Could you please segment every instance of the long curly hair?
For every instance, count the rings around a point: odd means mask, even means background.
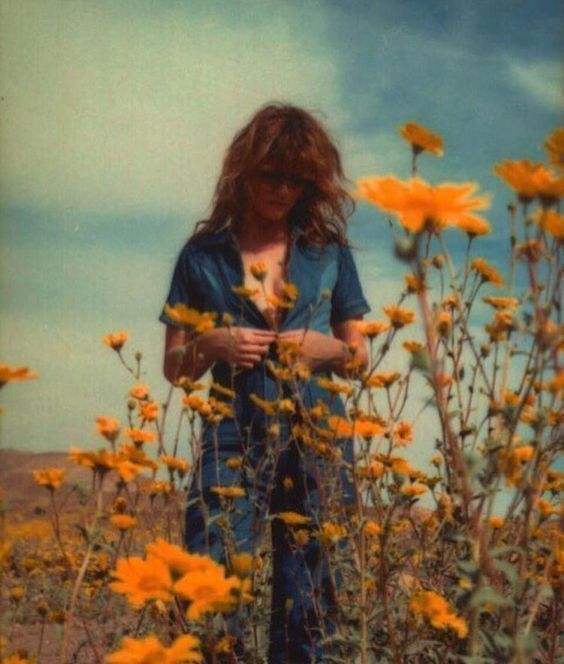
[[[221,175],[216,185],[210,217],[197,222],[191,240],[216,233],[230,226],[236,233],[243,221],[250,197],[249,178],[260,169],[261,165],[266,164],[287,175],[300,178],[306,181],[304,192],[290,213],[290,228],[300,227],[306,242],[320,247],[332,242],[347,246],[346,227],[347,220],[354,210],[354,201],[345,188],[347,181],[343,172],[340,154],[327,131],[313,115],[298,107],[281,103],[271,103],[261,108],[235,136],[224,157]]]

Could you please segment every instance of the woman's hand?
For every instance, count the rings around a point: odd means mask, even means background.
[[[276,340],[276,332],[269,330],[233,326],[228,328],[226,327],[216,328],[200,336],[197,343],[199,353],[203,353],[210,362],[223,361],[244,369],[251,369],[268,353],[269,345]]]
[[[278,340],[282,342],[292,342],[297,343],[300,348],[298,360],[306,365],[313,371],[326,369],[327,370],[338,371],[347,359],[349,354],[346,343],[340,340],[313,330],[302,329],[290,330],[279,333]]]

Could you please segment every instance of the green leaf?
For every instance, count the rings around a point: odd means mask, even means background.
[[[491,586],[483,586],[476,591],[470,598],[469,605],[472,608],[480,607],[486,604],[490,604],[497,607],[507,608],[516,606],[513,601],[496,592]]]
[[[422,349],[415,352],[411,355],[410,369],[413,370],[418,371],[426,375],[430,374],[431,367],[431,363],[429,354],[427,350]]]

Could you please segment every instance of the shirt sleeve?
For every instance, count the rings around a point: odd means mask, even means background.
[[[197,267],[192,250],[187,243],[180,253],[175,266],[168,295],[166,299],[166,304],[172,307],[180,302],[188,307],[203,311],[201,299],[199,295],[200,291],[198,284]],[[177,327],[184,327],[165,314],[164,306],[158,319],[163,323]]]
[[[366,313],[371,309],[363,293],[354,259],[350,248],[346,246],[340,246],[338,257],[339,264],[337,280],[332,295],[331,324],[340,323]]]

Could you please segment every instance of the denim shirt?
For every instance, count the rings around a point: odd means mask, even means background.
[[[297,287],[298,295],[293,307],[286,311],[279,325],[279,331],[298,329],[306,327],[324,334],[331,334],[331,325],[357,317],[371,310],[363,292],[350,248],[334,243],[319,248],[303,241],[303,232],[298,228],[292,232],[288,262],[287,280]],[[187,242],[178,257],[166,303],[170,306],[180,303],[200,311],[216,312],[220,321],[225,312],[232,316],[235,325],[263,329],[271,329],[270,325],[254,302],[233,292],[232,287],[243,285],[244,277],[242,260],[236,239],[231,230],[227,228],[215,234]],[[253,393],[263,399],[273,400],[281,397],[279,386],[265,364],[265,360],[274,357],[274,350],[251,369],[233,371],[227,363],[217,361],[212,368],[213,381],[235,390],[235,420],[226,418],[219,425],[219,435],[225,438],[239,437],[243,429],[249,430],[255,439],[263,436],[270,419],[248,397]],[[330,404],[333,414],[345,415],[341,398],[335,398],[317,384],[316,379],[328,372],[313,373],[309,381],[302,382],[301,395],[305,407],[315,406],[318,399]],[[163,312],[159,315],[162,322],[174,326],[180,326]]]

